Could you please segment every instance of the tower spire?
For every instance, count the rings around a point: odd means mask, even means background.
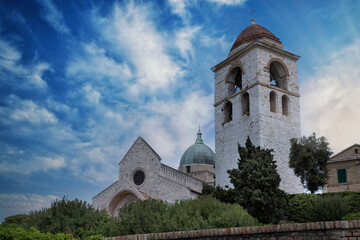
[[[254,16],[255,10],[253,9],[251,9],[250,15],[252,16],[251,20],[251,24],[255,24],[255,20]]]

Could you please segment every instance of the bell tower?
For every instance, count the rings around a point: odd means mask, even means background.
[[[274,150],[273,154],[281,179],[280,188],[289,193],[304,192],[299,178],[295,176],[292,169],[288,167],[290,144],[290,138],[301,137],[300,120],[300,109],[296,62],[300,57],[284,50],[281,41],[267,29],[259,25],[252,19],[250,25],[242,31],[233,45],[227,58],[212,68],[215,75],[215,99],[214,103],[215,111],[215,170],[216,180],[215,184],[224,187],[231,184],[226,170],[237,168],[237,161],[239,157],[237,144],[244,146],[247,137],[249,136],[254,145]]]

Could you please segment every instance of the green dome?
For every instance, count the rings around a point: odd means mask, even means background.
[[[200,130],[199,130],[197,134],[197,138],[194,144],[187,149],[184,153],[181,158],[180,165],[181,166],[193,164],[202,164],[215,165],[215,158],[214,153],[211,149],[211,148],[204,144],[202,138],[202,134]]]

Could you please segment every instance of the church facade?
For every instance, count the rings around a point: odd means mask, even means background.
[[[214,184],[214,154],[210,148],[204,144],[202,138],[200,130],[199,130],[195,143],[186,150],[181,159],[179,170],[177,170],[161,163],[160,157],[143,138],[139,137],[136,140],[119,164],[119,179],[91,199],[92,203],[95,208],[100,209],[105,209],[111,216],[117,216],[120,208],[132,202],[152,198],[161,199],[170,202],[183,199],[196,198],[201,192],[203,183]]]
[[[161,158],[141,136],[137,139],[119,164],[119,179],[92,198],[93,206],[99,209],[106,209],[109,214],[116,216],[120,208],[133,201],[150,198],[156,198],[171,202],[181,199],[195,198],[200,194],[204,183],[223,187],[231,186],[227,171],[237,167],[237,161],[239,157],[237,144],[244,145],[248,136],[255,145],[274,150],[273,155],[276,162],[281,179],[280,188],[289,193],[295,193],[304,192],[299,178],[295,176],[288,164],[291,138],[297,138],[301,137],[300,122],[300,109],[296,62],[300,57],[284,50],[281,41],[267,29],[255,23],[253,18],[251,23],[237,38],[227,58],[212,68],[215,75],[215,92],[214,96],[215,118],[215,156],[211,149],[204,144],[199,130],[195,143],[187,149],[181,158],[178,170],[172,168],[161,163]]]

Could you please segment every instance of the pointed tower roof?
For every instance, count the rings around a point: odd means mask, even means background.
[[[255,23],[255,19],[253,17],[251,20],[251,24],[240,33],[233,45],[230,52],[235,49],[239,46],[245,43],[251,42],[257,39],[259,39],[266,38],[274,41],[280,44],[282,44],[281,43],[280,39],[275,36],[274,34],[264,27],[261,26]]]
[[[200,129],[199,129],[195,143],[187,149],[181,157],[180,166],[186,165],[197,164],[205,164],[214,165],[215,163],[215,157],[214,153],[211,149],[211,148],[204,144],[202,137],[202,133],[201,133]]]

